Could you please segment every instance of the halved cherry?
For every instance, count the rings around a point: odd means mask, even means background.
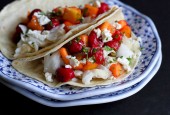
[[[103,53],[103,49],[101,48],[92,48],[89,54],[89,57],[93,57],[95,62],[98,64],[103,64],[105,61]]]
[[[123,41],[122,40],[123,34],[118,30],[117,29],[113,35],[112,34],[113,39],[119,42]]]
[[[82,49],[84,44],[82,40],[80,38],[76,38],[74,39],[68,43],[68,49],[71,54],[79,53]]]
[[[88,40],[89,46],[93,48],[98,47],[99,47],[103,46],[103,42],[102,42],[97,38],[97,34],[93,31],[89,34]]]
[[[59,68],[56,72],[56,79],[60,82],[65,82],[70,81],[73,77],[74,79],[75,75],[73,69],[69,68],[66,68],[63,67]]]
[[[46,31],[47,30],[50,30],[60,25],[60,24],[59,20],[55,18],[51,18],[51,22],[45,26]]]
[[[116,40],[111,40],[113,41],[110,41],[106,43],[105,44],[105,45],[110,47],[117,51],[118,50],[120,46],[120,42]]]
[[[109,10],[110,9],[108,5],[109,4],[103,3],[101,3],[101,7],[99,7],[98,15],[103,13]]]

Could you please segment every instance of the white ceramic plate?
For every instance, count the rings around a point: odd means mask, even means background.
[[[154,24],[151,20],[151,19],[144,15],[140,13],[136,10],[129,6],[119,1],[115,0],[106,0],[107,3],[111,6],[115,4],[121,7],[122,7],[123,11],[128,22],[132,28],[133,32],[138,36],[142,38],[142,48],[143,48],[141,57],[140,58],[139,62],[133,73],[125,79],[120,82],[117,82],[110,85],[104,86],[98,86],[90,88],[80,88],[69,86],[68,85],[57,88],[53,88],[46,85],[36,80],[26,76],[16,71],[11,65],[11,61],[6,58],[0,53],[0,74],[2,79],[9,82],[10,83],[15,85],[26,89],[46,97],[59,100],[72,100],[84,98],[102,94],[104,94],[117,91],[131,86],[139,82],[147,76],[153,68],[157,61],[161,53],[161,44],[159,36]]]
[[[139,91],[152,79],[159,69],[162,61],[162,54],[159,58],[159,59],[156,64],[152,70],[143,80],[136,84],[132,86],[119,91],[113,92],[107,94],[99,95],[82,99],[70,101],[63,101],[51,99],[40,95],[38,95],[34,93],[16,86],[14,86],[2,80],[0,80],[0,82],[7,86],[8,87],[25,96],[41,104],[52,107],[67,107],[72,106],[85,105],[98,104],[112,102],[120,100],[128,97],[138,92]]]

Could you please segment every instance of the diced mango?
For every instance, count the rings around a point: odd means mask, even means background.
[[[105,22],[101,25],[99,27],[102,32],[105,28],[106,29],[109,30],[111,34],[114,34],[116,30],[114,26],[113,26],[107,21]]]
[[[132,37],[131,36],[131,27],[127,25],[123,27],[120,31],[128,38]]]
[[[59,52],[63,61],[65,64],[69,64],[70,62],[68,58],[67,60],[68,53],[66,48],[63,47],[59,49]]]
[[[87,17],[90,16],[92,18],[93,18],[97,17],[98,11],[99,9],[96,7],[89,5],[91,4],[86,4],[84,10],[83,11],[83,15]]]
[[[32,16],[32,19],[29,21],[27,25],[29,29],[36,30],[40,30],[40,31],[44,30],[44,27],[40,25],[36,16]]]
[[[94,62],[95,63],[87,61],[85,65],[83,67],[83,71],[90,70],[97,68],[98,64]]]
[[[117,78],[118,77],[123,73],[123,69],[121,64],[119,63],[114,63],[116,64],[112,64],[110,67],[110,71],[111,71],[113,76]]]
[[[73,7],[67,7],[67,9],[66,7],[63,15],[63,19],[66,21],[68,21],[74,24],[80,23],[80,21],[82,18],[81,10],[79,8]]]
[[[79,36],[80,38],[83,42],[85,46],[88,46],[88,36],[85,34]]]
[[[121,29],[122,28],[127,25],[128,25],[126,21],[127,20],[120,20],[117,22],[121,25]]]

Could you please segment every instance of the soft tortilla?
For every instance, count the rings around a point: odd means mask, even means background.
[[[45,79],[43,71],[43,66],[42,62],[43,58],[37,60],[31,61],[22,61],[14,60],[12,64],[15,69],[24,74],[40,81],[52,87],[57,87],[62,85],[67,84],[74,86],[83,87],[91,87],[99,85],[107,85],[121,80],[125,78],[133,72],[133,70],[137,64],[139,59],[139,54],[138,57],[134,60],[130,63],[132,63],[131,65],[132,71],[128,73],[126,73],[117,79],[109,79],[105,80],[101,79],[93,79],[90,84],[87,85],[83,84],[81,80],[75,81],[71,81],[63,83],[58,83],[60,82],[55,81],[52,83],[47,82]],[[110,15],[104,19],[100,20],[97,24],[94,25],[89,27],[87,32],[86,30],[85,30],[77,34],[80,35],[89,32],[97,27],[103,23],[103,22],[108,21],[111,23],[115,23],[115,21],[122,20],[124,19],[123,13],[122,13],[121,9],[118,9],[118,10],[114,12]],[[57,49],[61,47],[65,44],[69,42],[69,41],[73,39],[74,38],[69,38],[69,39],[65,41],[56,47],[57,48],[52,49],[53,51],[51,52],[57,51]],[[137,54],[140,52],[139,47],[140,49],[140,45],[138,44],[131,48],[136,49],[134,53]],[[136,39],[135,35],[133,33],[131,38]]]
[[[60,40],[36,52],[31,53],[27,53],[16,58],[14,58],[15,48],[16,50],[16,43],[15,45],[12,41],[12,36],[13,36],[15,32],[15,28],[18,24],[26,19],[28,11],[32,11],[33,9],[38,8],[42,9],[44,11],[51,10],[56,7],[59,6],[78,6],[86,4],[91,2],[94,0],[17,0],[6,6],[0,13],[0,21],[1,19],[0,26],[0,49],[1,51],[7,58],[12,60],[17,59],[25,60],[30,61],[38,58],[40,58],[36,56],[39,54],[42,54],[39,56],[43,57],[51,53],[52,53],[53,50],[50,49],[57,49],[53,47],[55,47],[61,43],[68,38],[72,37],[72,36],[76,37],[76,34],[81,31],[84,30],[88,31],[87,30],[88,27],[94,24],[101,19],[107,16],[111,13],[117,9],[117,7],[113,7],[107,12],[100,15],[94,20],[92,22],[84,24],[81,24],[75,28],[71,30],[66,34],[65,35],[60,37]]]

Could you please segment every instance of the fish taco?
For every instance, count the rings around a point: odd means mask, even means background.
[[[108,16],[100,20],[95,24],[88,27],[88,31],[84,30],[78,33],[76,37],[71,37],[64,41],[55,48],[53,52],[46,56],[32,61],[24,61],[14,60],[12,64],[15,69],[24,74],[28,76],[38,80],[52,87],[56,87],[67,84],[74,86],[83,87],[91,87],[99,85],[107,85],[121,80],[125,78],[132,73],[138,62],[139,58],[141,54],[140,47],[139,38],[135,36],[130,27],[125,19],[123,14],[121,8],[119,8]]]
[[[104,18],[117,9],[116,5],[110,8],[108,4],[95,0],[17,0],[6,6],[0,13],[0,18],[1,22],[0,27],[0,50],[7,58],[12,60],[17,59],[25,60],[29,61],[37,59],[37,54],[42,54],[39,56],[43,57],[51,53],[52,49],[60,44],[67,39],[73,36],[76,37],[77,33],[82,32],[80,31],[85,30],[90,26],[96,23],[101,19]]]

